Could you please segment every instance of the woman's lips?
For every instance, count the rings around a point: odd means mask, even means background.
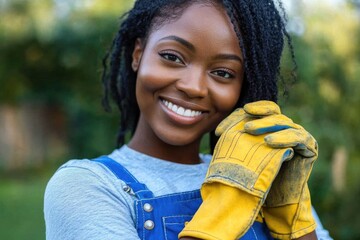
[[[195,117],[201,115],[202,113],[201,111],[197,111],[195,110],[189,109],[176,105],[176,104],[166,100],[162,100],[163,104],[171,111],[179,115],[186,117]]]
[[[196,123],[203,119],[204,115],[206,112],[196,110],[183,107],[164,99],[161,99],[160,102],[163,109],[167,114],[173,122],[183,125],[188,125]]]

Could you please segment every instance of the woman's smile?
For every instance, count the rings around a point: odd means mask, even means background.
[[[162,99],[161,98],[160,103],[164,111],[173,122],[182,125],[188,125],[196,123],[200,121],[204,118],[208,111],[200,110],[192,107],[193,104],[176,99],[168,100],[169,98],[167,99]]]
[[[185,117],[192,118],[196,117],[202,114],[202,113],[203,112],[190,109],[185,108],[177,105],[171,102],[165,101],[167,100],[162,100],[163,104],[170,110],[178,115]]]

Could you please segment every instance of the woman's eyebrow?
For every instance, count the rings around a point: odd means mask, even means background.
[[[220,54],[215,57],[216,59],[229,60],[235,60],[241,62],[239,63],[243,63],[243,59],[237,55],[233,54]]]
[[[178,42],[187,48],[192,51],[195,51],[195,49],[194,45],[189,42],[186,40],[180,37],[173,35],[171,35],[160,39],[159,41],[168,40],[173,40]]]

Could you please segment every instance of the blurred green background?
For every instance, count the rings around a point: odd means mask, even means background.
[[[110,152],[115,146],[118,117],[116,112],[109,114],[103,111],[100,103],[102,94],[100,78],[103,58],[118,27],[120,15],[133,4],[133,0],[0,0],[0,202],[0,239],[45,239],[45,229],[42,210],[44,189],[48,180],[60,165],[71,158],[90,158]],[[298,67],[297,74],[298,80],[290,89],[290,96],[281,100],[284,112],[311,132],[319,142],[320,156],[314,167],[310,182],[314,204],[324,225],[335,239],[360,239],[360,216],[357,211],[360,207],[360,78],[360,1],[296,1],[287,0],[285,5],[289,13],[289,29],[293,38]],[[286,78],[293,67],[286,52],[281,70]]]

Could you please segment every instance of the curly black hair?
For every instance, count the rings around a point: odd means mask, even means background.
[[[243,84],[239,100],[235,108],[241,107],[246,103],[259,100],[266,100],[277,101],[280,66],[280,61],[284,46],[284,40],[287,40],[293,57],[293,51],[290,37],[285,28],[286,20],[283,6],[279,1],[279,10],[272,0],[145,0],[137,0],[132,9],[123,16],[121,24],[110,49],[103,61],[104,68],[102,77],[104,88],[103,105],[107,111],[111,110],[110,105],[110,97],[114,100],[120,112],[120,127],[117,142],[119,146],[125,143],[125,135],[129,132],[134,133],[139,117],[139,108],[136,101],[135,89],[136,81],[136,74],[131,66],[132,62],[132,55],[137,38],[142,39],[145,44],[148,36],[151,32],[169,22],[178,19],[186,8],[195,3],[205,3],[223,7],[230,18],[244,56],[245,67]],[[216,138],[213,131],[210,135],[210,144],[212,150],[215,146]]]

